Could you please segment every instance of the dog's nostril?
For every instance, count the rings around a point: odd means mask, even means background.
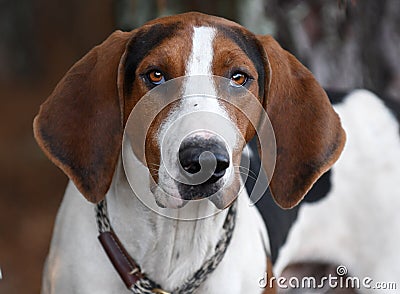
[[[225,171],[229,166],[229,158],[228,154],[214,154],[214,155],[216,159],[216,166],[214,174],[218,174],[223,173],[222,176],[225,172]]]
[[[201,166],[198,160],[191,163],[190,162],[185,164],[184,162],[183,164],[181,160],[181,162],[182,166],[187,173],[193,174],[197,173],[201,170]]]
[[[188,147],[184,148],[180,148],[179,153],[179,161],[183,169],[190,174],[195,174],[201,171],[200,156],[202,152],[201,148],[195,147]]]
[[[210,178],[208,179],[206,183],[214,183],[224,176],[227,168],[229,167],[229,158],[228,154],[216,154],[215,157],[217,162],[216,163],[216,167],[214,172]]]

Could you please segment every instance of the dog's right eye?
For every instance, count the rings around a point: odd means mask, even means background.
[[[249,78],[248,75],[242,72],[238,71],[233,74],[232,75],[230,79],[231,79],[231,85],[235,87],[237,87],[244,86],[247,82]]]
[[[159,85],[165,82],[165,78],[163,73],[159,70],[150,70],[152,71],[148,72],[146,76],[148,81],[154,85]]]

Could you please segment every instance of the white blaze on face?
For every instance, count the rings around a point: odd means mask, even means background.
[[[216,29],[211,27],[193,27],[192,48],[186,67],[184,84],[182,86],[182,98],[177,108],[171,112],[162,125],[158,136],[158,140],[161,152],[161,156],[159,172],[159,185],[165,191],[176,198],[170,200],[158,198],[158,202],[164,202],[165,205],[171,207],[175,205],[179,206],[177,198],[180,198],[174,179],[178,179],[179,166],[177,166],[178,158],[178,150],[183,139],[189,135],[195,132],[201,137],[203,134],[205,139],[210,133],[214,133],[226,142],[229,154],[233,150],[237,140],[236,129],[229,116],[218,100],[212,71],[214,54],[214,47],[213,45],[216,34]],[[231,182],[232,167],[230,166],[226,172],[225,179],[225,183]],[[230,154],[230,159],[232,163],[232,154]]]
[[[232,128],[232,123],[227,113],[217,98],[218,94],[216,90],[215,80],[213,78],[214,41],[216,34],[216,29],[211,27],[193,27],[193,37],[192,50],[186,68],[186,77],[188,77],[184,88],[184,93],[181,105],[181,109],[180,116],[186,113],[203,112],[202,119],[199,119],[199,115],[188,116],[185,120],[185,125],[190,126],[190,130],[198,129],[202,129],[221,134],[230,148],[236,141],[236,136],[235,132]]]
[[[215,37],[216,33],[216,29],[209,27],[195,27],[193,30],[193,36],[192,51],[187,64],[186,69],[186,76],[201,75],[212,75],[212,64],[214,52],[213,45],[213,41]]]

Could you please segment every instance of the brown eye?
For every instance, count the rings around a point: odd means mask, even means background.
[[[150,82],[155,85],[159,85],[165,82],[165,78],[162,72],[158,70],[152,70],[147,74],[147,78],[149,81]]]
[[[231,83],[232,85],[237,87],[242,86],[247,82],[248,78],[249,77],[245,74],[241,72],[235,72],[231,77]]]

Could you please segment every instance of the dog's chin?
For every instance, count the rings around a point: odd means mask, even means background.
[[[214,204],[217,209],[222,210],[226,208],[226,204],[224,200],[223,199],[222,195],[219,194],[221,193],[216,193],[216,194],[208,198],[209,201]]]
[[[237,197],[238,193],[238,187],[234,186],[224,187],[221,188],[219,184],[215,184],[212,188],[205,190],[200,186],[178,185],[178,189],[176,191],[172,191],[168,190],[169,193],[159,187],[155,187],[152,192],[156,203],[160,208],[177,209],[185,207],[189,202],[197,201],[202,200],[207,200],[214,204],[217,209],[221,210],[225,209],[231,205]]]
[[[160,208],[177,209],[185,207],[189,202],[194,200],[184,200],[184,199],[172,196],[166,196],[162,195],[164,196],[155,197],[155,201],[156,203]],[[236,198],[235,196],[233,199],[226,199],[224,198],[222,193],[217,193],[212,196],[207,198],[199,198],[195,200],[208,199],[217,209],[222,210],[226,209],[228,207],[233,203]]]
[[[177,197],[165,195],[154,195],[156,204],[161,208],[177,209],[182,208],[188,203],[188,201]]]
[[[216,206],[217,209],[222,210],[223,210],[227,208],[232,205],[232,204],[237,198],[238,193],[233,193],[233,192],[228,194],[227,192],[229,192],[229,189],[227,189],[223,192],[224,191],[220,191],[207,199]]]

